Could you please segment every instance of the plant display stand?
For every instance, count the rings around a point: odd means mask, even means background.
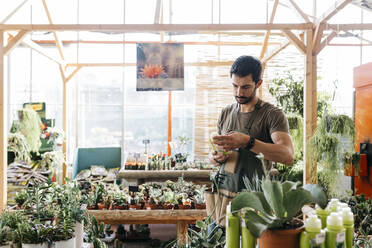
[[[153,170],[125,170],[121,169],[117,175],[117,179],[124,179],[130,183],[133,183],[139,185],[146,182],[153,181],[157,181],[159,182],[169,180],[177,180],[178,178],[183,176],[184,180],[188,181],[192,181],[193,183],[200,184],[204,184],[208,185],[211,184],[210,177],[212,170]]]
[[[188,224],[194,224],[198,220],[203,220],[207,215],[206,210],[89,210],[88,213],[93,216],[99,221],[101,221],[107,224],[177,224],[177,239],[179,245],[183,245],[187,243],[188,232]]]

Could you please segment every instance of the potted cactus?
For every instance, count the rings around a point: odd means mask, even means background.
[[[113,202],[113,208],[116,210],[123,210],[128,208],[128,195],[127,195],[121,191],[119,191],[114,193]]]
[[[151,187],[149,190],[149,196],[147,202],[145,204],[145,209],[149,209],[151,210],[156,209],[158,208],[159,200],[162,194],[162,193],[161,189],[153,188]]]

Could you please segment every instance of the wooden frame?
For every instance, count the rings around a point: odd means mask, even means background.
[[[124,33],[149,32],[170,32],[174,31],[191,32],[217,32],[232,31],[265,30],[268,34],[273,30],[281,30],[296,47],[306,56],[305,105],[305,133],[304,144],[311,136],[316,125],[316,65],[317,55],[338,32],[334,31],[322,41],[323,31],[328,30],[372,30],[372,23],[358,24],[327,24],[327,21],[348,4],[352,0],[339,0],[318,19],[311,23],[308,17],[295,2],[295,0],[288,0],[291,5],[306,23],[293,23],[279,24],[273,23],[274,17],[279,0],[275,0],[273,11],[270,19],[271,23],[263,24],[157,24],[161,19],[161,0],[158,0],[159,4],[155,13],[155,24],[53,24],[52,19],[45,0],[42,0],[48,18],[49,24],[3,24],[8,20],[23,6],[29,1],[23,0],[0,24],[0,120],[0,179],[0,210],[6,207],[6,197],[7,137],[7,121],[6,100],[7,92],[4,80],[4,56],[20,43],[24,44],[41,53],[60,65],[61,76],[63,81],[64,117],[67,113],[67,83],[83,66],[122,66],[131,65],[131,63],[103,63],[99,64],[89,63],[80,64],[76,63],[65,63],[62,48],[62,43],[59,39],[56,32],[61,31],[106,31]],[[24,38],[27,32],[34,31],[53,31],[61,59],[55,58],[47,54],[42,47],[35,45],[36,43]],[[262,51],[263,66],[266,66],[267,62],[290,44],[286,42],[269,55],[265,57],[269,35],[265,36]],[[305,164],[304,183],[315,182],[311,174],[317,172],[313,170],[311,161],[305,146]],[[18,30],[18,34],[14,36],[5,47],[4,33]],[[301,30],[306,33],[306,46],[292,31]],[[207,63],[211,66],[230,65],[230,62],[221,62]],[[70,75],[65,76],[65,69],[69,66],[76,67]],[[66,132],[68,121],[64,118],[63,126]],[[191,63],[196,66],[204,63]],[[330,44],[334,46],[339,44]]]

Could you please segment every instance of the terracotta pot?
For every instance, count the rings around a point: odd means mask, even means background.
[[[195,206],[195,209],[206,209],[206,204],[204,203],[202,204],[197,204],[193,205]]]
[[[125,210],[129,207],[127,205],[121,206],[115,205],[112,207],[116,210]]]
[[[90,210],[96,210],[97,208],[97,206],[95,205],[93,206],[87,206],[87,209]]]
[[[129,205],[129,210],[140,210],[141,209],[141,205],[137,204],[138,205]]]
[[[303,230],[305,228],[301,227],[300,228],[283,230],[279,229],[273,230],[267,230],[264,232],[259,240],[259,247],[262,248],[299,248],[300,246],[300,234]]]
[[[180,210],[184,210],[189,209],[192,207],[190,205],[186,205],[178,204],[178,209]]]
[[[97,205],[99,210],[108,210],[109,208],[109,206],[104,204],[105,203],[98,203]]]
[[[344,163],[344,175],[347,176],[355,176],[354,173],[354,169],[353,165],[348,163]]]
[[[144,209],[149,210],[151,210],[158,209],[158,205],[156,204],[147,204],[147,202],[144,206]]]
[[[162,208],[166,210],[173,209],[174,205],[173,207],[173,204],[164,204],[163,203]]]

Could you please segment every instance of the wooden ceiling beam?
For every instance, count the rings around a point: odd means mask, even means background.
[[[10,53],[10,51],[14,49],[16,46],[22,42],[22,40],[28,32],[23,30],[20,30],[17,35],[13,36],[10,37],[12,37],[5,48],[4,49],[4,56]]]
[[[296,46],[301,53],[306,54],[306,47],[305,45],[295,34],[288,30],[282,30],[283,34]]]

